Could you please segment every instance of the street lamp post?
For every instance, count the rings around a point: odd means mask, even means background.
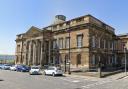
[[[101,71],[101,60],[99,60],[98,67],[99,78],[103,77],[102,76]]]
[[[69,35],[69,56],[68,54],[69,59],[69,61],[68,59],[69,65],[68,74],[71,74],[70,67],[70,61],[71,63],[70,56],[70,29],[68,29]]]
[[[127,63],[126,52],[126,47],[124,47],[124,51],[125,61],[125,73],[127,77]]]

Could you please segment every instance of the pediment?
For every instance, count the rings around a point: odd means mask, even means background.
[[[40,33],[41,31],[39,28],[32,26],[26,33],[27,36],[29,36]]]

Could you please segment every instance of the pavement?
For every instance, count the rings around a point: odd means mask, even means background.
[[[2,81],[0,81],[0,89],[76,89],[83,88],[81,87],[85,85],[85,84],[87,85],[92,84],[97,82],[97,79],[96,81],[94,80],[89,80],[85,78],[76,77],[64,76],[58,76],[54,77],[52,76],[36,75],[29,75],[29,73],[25,73],[13,71],[5,70],[0,70],[0,79],[4,80]]]
[[[0,70],[0,79],[3,81],[0,81],[0,89],[128,89],[128,76],[125,76],[125,73],[119,73],[108,77],[102,78],[92,77],[86,76],[72,75],[74,74],[68,75],[69,74],[64,74],[64,76],[60,76],[54,77],[50,76],[38,75],[29,75],[29,73],[25,73],[13,71],[5,70]]]
[[[95,80],[106,79],[117,80],[128,76],[126,74],[125,72],[121,72],[121,73],[114,74],[106,77],[100,78],[91,76],[87,76],[74,74],[64,74],[65,76],[69,76],[72,77],[70,76],[74,77],[78,77],[91,79]]]

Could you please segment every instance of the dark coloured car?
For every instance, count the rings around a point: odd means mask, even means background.
[[[25,65],[19,65],[16,67],[16,71],[23,72],[29,72],[30,69],[31,68]]]

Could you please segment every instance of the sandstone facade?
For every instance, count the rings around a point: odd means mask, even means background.
[[[109,67],[115,65],[122,63],[121,62],[120,56],[118,56],[118,52],[123,50],[119,48],[120,46],[120,42],[119,37],[115,35],[115,29],[101,21],[91,15],[87,15],[72,19],[68,21],[65,21],[65,17],[62,15],[57,15],[56,18],[57,21],[54,22],[54,24],[48,26],[41,29],[37,28],[33,26],[25,33],[17,35],[16,44],[16,64],[37,65],[42,65],[40,66],[47,65],[58,65],[65,66],[69,64],[67,63],[70,63],[72,68],[77,68],[81,67],[90,68],[97,68],[100,62],[104,67]]]

